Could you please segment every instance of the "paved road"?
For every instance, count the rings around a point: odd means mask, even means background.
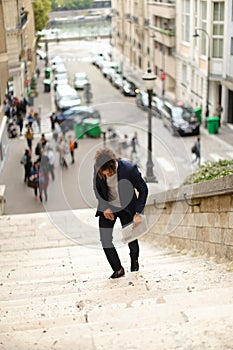
[[[23,169],[19,162],[26,145],[25,139],[22,137],[14,140],[10,140],[7,159],[1,175],[0,182],[6,184],[6,213],[28,213],[48,210],[52,211],[70,209],[86,208],[95,206],[92,190],[92,173],[93,159],[96,149],[103,146],[103,140],[86,138],[80,140],[78,149],[76,153],[76,163],[67,170],[62,170],[58,164],[58,154],[56,154],[56,165],[55,169],[56,177],[54,182],[50,181],[49,188],[49,199],[46,208],[34,199],[32,190],[26,187],[23,181]],[[70,83],[72,84],[74,73],[78,71],[86,71],[90,77],[93,95],[93,106],[99,109],[102,117],[102,128],[106,129],[110,126],[114,126],[122,137],[126,132],[131,138],[136,129],[139,135],[138,164],[144,174],[146,170],[147,150],[147,114],[136,107],[135,98],[126,98],[105,79],[97,68],[90,64],[91,52],[97,49],[98,43],[77,42],[77,44],[64,42],[58,45],[50,44],[49,49],[50,56],[59,53],[65,61],[69,74]],[[163,127],[162,120],[154,117],[152,122],[153,138],[153,151],[154,171],[159,183],[150,186],[152,191],[159,191],[180,185],[185,177],[197,168],[191,165],[190,149],[196,137],[179,138],[171,136],[167,129]],[[206,130],[202,130],[202,161],[209,159],[214,160],[233,157],[233,147],[213,135],[208,135]],[[48,115],[55,109],[53,101],[53,93],[43,93],[43,76],[38,83],[40,94],[35,101],[34,109],[41,109],[42,119],[42,130],[56,149],[52,136]],[[40,136],[35,126],[35,133],[34,147]],[[40,60],[39,64],[43,71],[43,62]],[[109,146],[114,147],[113,142]],[[117,142],[115,149],[118,150]]]

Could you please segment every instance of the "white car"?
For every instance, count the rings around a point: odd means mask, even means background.
[[[59,85],[68,85],[68,79],[67,74],[57,74],[54,78],[54,79],[53,83],[54,87],[55,92],[57,88]]]
[[[67,74],[67,70],[64,64],[62,63],[60,64],[55,66],[53,70],[53,71],[55,75],[58,74]]]
[[[75,106],[79,106],[81,104],[81,100],[78,95],[74,96],[75,95],[64,95],[58,100],[57,105],[58,109],[61,110],[65,110]]]
[[[46,57],[46,53],[42,50],[38,49],[37,48],[36,53],[40,60],[44,60]]]
[[[82,89],[80,90],[84,89],[85,85],[88,83],[89,83],[88,77],[86,73],[84,72],[79,72],[75,74],[74,79],[74,88],[77,89]]]
[[[74,89],[69,85],[60,85],[56,87],[58,88],[57,89],[55,97],[56,104],[58,109],[60,110],[64,110],[75,106],[79,106],[81,104],[81,100],[79,96],[77,94],[76,90]]]

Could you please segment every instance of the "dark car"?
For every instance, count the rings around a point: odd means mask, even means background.
[[[74,124],[75,123],[79,124],[80,123],[84,120],[88,118],[93,118],[97,119],[101,122],[101,117],[99,111],[90,107],[86,106],[77,106],[72,108],[68,109],[61,113],[57,115],[55,121],[60,125],[63,132],[66,132],[70,130],[73,130]]]
[[[168,128],[175,137],[179,135],[183,136],[188,135],[199,135],[200,129],[199,131],[200,125],[197,118],[195,113],[192,107],[183,105],[182,103],[172,103],[165,100],[162,111],[163,121],[164,126]]]
[[[123,79],[122,85],[120,89],[123,95],[124,94],[126,96],[135,97],[136,95],[139,91],[139,90],[135,83],[131,81],[129,81],[125,79],[124,81]]]

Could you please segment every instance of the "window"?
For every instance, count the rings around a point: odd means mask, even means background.
[[[206,1],[202,1],[201,4],[201,28],[206,31],[207,31],[207,3]],[[207,56],[207,39],[208,41],[207,35],[203,32],[200,33],[201,37],[201,54]]]
[[[224,3],[222,2],[216,2],[214,3],[213,12],[213,57],[218,58],[222,58],[223,56],[223,46],[224,26]]]
[[[183,0],[182,3],[182,40],[186,42],[190,42],[190,0]]]

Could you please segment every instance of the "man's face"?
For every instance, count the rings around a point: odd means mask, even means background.
[[[104,175],[107,177],[110,177],[114,175],[116,173],[111,169],[105,169],[107,170],[103,170],[102,173]]]

